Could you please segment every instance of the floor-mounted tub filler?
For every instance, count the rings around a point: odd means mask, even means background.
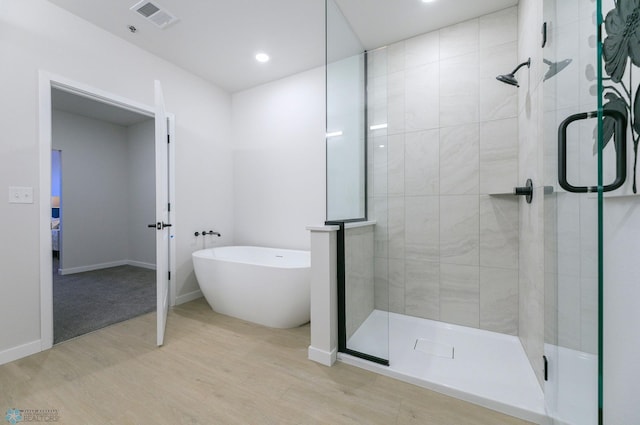
[[[289,328],[302,325],[310,321],[310,252],[303,251],[245,246],[230,246],[200,250],[192,254],[196,277],[205,298],[215,312],[275,328]]]

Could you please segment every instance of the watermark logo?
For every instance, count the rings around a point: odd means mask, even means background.
[[[11,408],[7,410],[5,418],[7,422],[12,423],[10,424],[14,425],[22,421],[23,418],[20,410],[13,408]]]
[[[21,409],[11,408],[7,410],[5,418],[7,422],[13,425],[24,422],[57,422],[60,418],[59,411],[55,409],[44,410],[42,409]]]

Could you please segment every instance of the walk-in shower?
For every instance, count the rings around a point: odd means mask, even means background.
[[[620,370],[612,361],[630,357],[610,335],[610,357],[600,355],[608,347],[604,332],[603,281],[610,279],[630,291],[631,279],[616,266],[624,257],[613,241],[631,246],[638,229],[624,229],[626,217],[640,215],[632,205],[633,179],[605,195],[607,185],[617,177],[623,120],[613,110],[632,111],[631,65],[616,75],[611,57],[610,78],[603,75],[601,48],[593,20],[602,8],[615,9],[615,3],[580,1],[579,11],[568,12],[564,2],[544,1],[544,27],[527,3],[469,18],[380,45],[364,45],[339,7],[341,0],[327,0],[327,221],[338,225],[338,359],[536,422],[569,425],[622,424],[629,419],[605,421],[606,387],[613,395]],[[531,203],[513,192],[531,178]],[[581,195],[569,192],[560,181],[564,178],[575,186],[592,188]],[[620,323],[623,315],[611,307],[609,315]],[[535,37],[543,26],[545,46]],[[609,211],[612,222],[603,222],[603,211]],[[526,57],[510,74],[501,74]],[[559,128],[565,131],[559,148]],[[616,87],[616,79],[630,82]],[[621,289],[608,289],[613,297]]]

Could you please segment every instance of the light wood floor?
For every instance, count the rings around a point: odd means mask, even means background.
[[[59,409],[60,423],[78,425],[181,424],[388,424],[455,425],[524,425],[529,423],[417,387],[340,363],[328,368],[307,360],[309,326],[287,330],[269,329],[213,313],[203,299],[174,308],[170,313],[164,347],[155,348],[155,312],[98,331],[56,346],[50,350],[0,367],[0,422],[8,408],[29,409]]]

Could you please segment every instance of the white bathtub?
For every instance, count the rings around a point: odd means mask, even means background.
[[[310,252],[245,246],[230,246],[200,250],[192,254],[196,277],[202,292],[212,309],[219,313],[275,328],[291,328],[307,323],[310,319]]]

